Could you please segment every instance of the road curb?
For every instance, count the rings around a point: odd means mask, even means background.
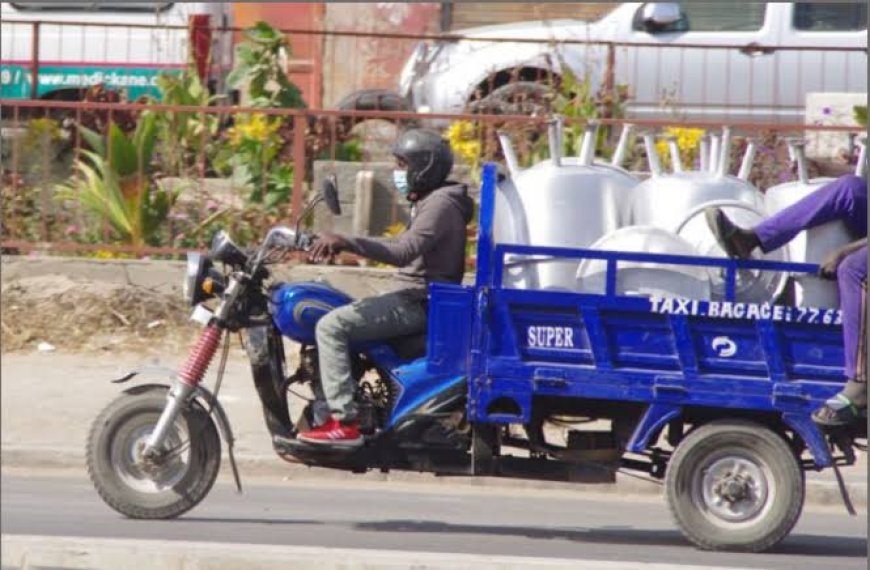
[[[242,568],[246,570],[283,570],[289,568],[296,570],[456,570],[472,568],[481,570],[726,570],[722,567],[679,565],[669,563],[621,562],[551,558],[358,549],[171,541],[106,539],[18,535],[2,535],[2,570],[114,570],[131,567],[133,560],[137,570],[226,570]]]
[[[394,471],[384,473],[374,470],[361,474],[289,463],[271,455],[253,455],[243,454],[236,457],[243,485],[247,477],[267,477],[291,480],[391,482],[473,488],[478,487],[512,489],[545,490],[587,492],[603,495],[609,494],[657,496],[663,494],[663,485],[647,480],[619,474],[615,484],[562,482],[491,477],[438,476],[429,473]],[[73,448],[41,448],[4,446],[2,450],[2,468],[36,470],[85,470],[84,451]],[[831,472],[828,480],[807,477],[805,504],[817,506],[840,506],[843,502],[839,488]],[[846,487],[855,508],[867,511],[867,486],[864,482],[846,480]],[[225,456],[221,471],[224,477],[232,477],[228,462]]]

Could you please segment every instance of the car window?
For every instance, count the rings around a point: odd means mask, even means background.
[[[867,3],[794,3],[793,26],[796,30],[807,31],[839,31],[862,30],[867,28]]]
[[[666,26],[659,26],[654,29],[646,29],[642,17],[643,6],[636,12],[633,24],[634,29],[638,31],[649,31],[653,33],[670,33],[692,31],[708,32],[729,31],[738,31],[743,32],[760,30],[764,24],[766,8],[766,2],[750,2],[740,3],[739,10],[730,2],[705,3],[687,2],[680,3],[682,16],[680,20]]]

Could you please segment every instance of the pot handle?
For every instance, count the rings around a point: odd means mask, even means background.
[[[692,209],[674,231],[678,236],[684,228],[686,224],[705,209],[711,207],[727,207],[741,209],[757,214],[763,218],[766,214],[750,204],[737,200],[721,199],[723,200],[715,200],[704,203]],[[774,290],[772,297],[774,299],[780,296],[788,282],[789,274],[781,274]],[[788,248],[780,248],[782,259],[779,261],[789,262]]]
[[[689,221],[704,210],[711,207],[729,207],[746,210],[759,215],[763,218],[766,215],[750,204],[739,200],[727,199],[721,199],[719,200],[714,200],[700,204],[691,210],[676,227],[673,231],[675,234],[679,235]]]

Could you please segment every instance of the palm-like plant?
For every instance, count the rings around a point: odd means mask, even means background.
[[[142,114],[136,127],[128,138],[115,123],[109,125],[106,142],[99,133],[80,126],[81,134],[92,150],[82,152],[83,157],[76,161],[74,167],[78,175],[66,184],[59,187],[60,198],[77,200],[87,211],[108,223],[126,243],[136,246],[155,244],[158,232],[179,192],[163,188],[156,184],[151,175],[151,160],[156,138],[155,114],[146,111]]]

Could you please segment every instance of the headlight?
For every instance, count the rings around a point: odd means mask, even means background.
[[[200,283],[205,257],[198,253],[187,253],[187,263],[186,272],[183,285],[183,297],[186,303],[192,306],[196,305],[195,298],[199,282]]]
[[[223,275],[213,267],[211,259],[198,253],[188,253],[186,273],[183,284],[183,298],[190,306],[194,306],[223,292],[225,285],[225,280]]]

